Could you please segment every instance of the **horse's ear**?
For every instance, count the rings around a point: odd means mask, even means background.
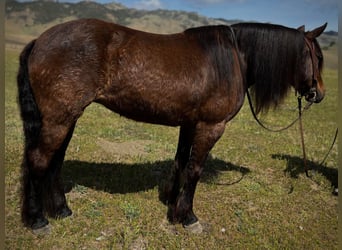
[[[301,32],[305,32],[305,25],[303,25],[299,27],[296,29]]]
[[[307,38],[311,39],[315,39],[317,37],[321,35],[327,26],[327,23],[325,23],[325,24],[311,31],[306,32],[306,34],[305,34]]]

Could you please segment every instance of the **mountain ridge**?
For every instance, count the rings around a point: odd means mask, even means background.
[[[57,24],[79,18],[96,18],[130,27],[148,32],[164,34],[180,32],[188,28],[199,26],[212,25],[229,25],[239,22],[244,22],[244,20],[229,20],[222,18],[211,18],[200,15],[195,12],[189,12],[178,10],[166,10],[162,9],[152,10],[141,10],[130,8],[115,2],[104,4],[91,1],[85,1],[74,3],[59,2],[58,0],[45,0],[26,2],[19,2],[15,0],[6,0],[5,16],[6,22],[6,42],[23,44],[36,37],[48,28]],[[337,33],[330,31],[325,33],[322,39],[323,47],[337,43]]]

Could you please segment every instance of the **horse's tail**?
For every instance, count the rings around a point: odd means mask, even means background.
[[[34,146],[38,142],[38,138],[41,130],[42,121],[41,120],[41,115],[34,97],[31,86],[29,74],[28,63],[31,52],[35,44],[36,39],[28,43],[20,55],[19,69],[17,77],[18,93],[19,105],[21,113],[21,117],[23,122],[23,126],[25,138],[25,145],[26,149]]]

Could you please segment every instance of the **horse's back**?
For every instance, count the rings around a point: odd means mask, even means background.
[[[40,81],[44,85],[54,84],[60,80],[68,84],[75,83],[87,83],[88,87],[101,85],[108,80],[110,74],[116,74],[114,67],[125,67],[130,63],[136,63],[132,60],[144,60],[147,58],[136,58],[142,54],[146,55],[146,49],[158,49],[163,41],[167,41],[163,48],[158,52],[158,56],[153,57],[155,60],[161,57],[164,49],[174,42],[162,35],[152,34],[135,30],[119,25],[95,19],[79,19],[54,26],[43,33],[37,39],[29,60],[30,73],[33,78]],[[168,56],[172,55],[169,51]]]

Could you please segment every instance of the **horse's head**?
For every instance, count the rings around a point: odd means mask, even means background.
[[[304,39],[305,43],[303,53],[303,59],[302,76],[298,86],[296,90],[298,91],[300,95],[305,97],[308,102],[313,102],[318,103],[324,98],[325,92],[324,84],[321,75],[323,64],[323,55],[320,47],[316,39],[316,38],[322,34],[328,23],[325,24],[311,31],[304,32],[304,25],[297,29],[304,34]]]

